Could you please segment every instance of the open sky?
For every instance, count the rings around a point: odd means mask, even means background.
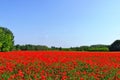
[[[10,29],[14,34],[15,38],[15,44],[37,44],[51,46],[63,47],[80,46],[84,45],[101,44],[107,44],[107,45],[111,44],[114,40],[119,39],[120,39],[120,0],[0,0],[0,26],[6,27]]]

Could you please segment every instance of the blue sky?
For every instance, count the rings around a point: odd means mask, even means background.
[[[37,44],[51,46],[65,47],[78,46],[84,45],[101,44],[105,44],[109,45],[110,44],[115,40],[120,38],[120,0],[0,0],[0,26],[6,27],[10,29],[14,34],[15,38],[15,44]]]

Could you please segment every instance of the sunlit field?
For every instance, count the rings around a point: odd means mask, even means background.
[[[83,52],[57,51],[15,51],[13,52],[0,52],[0,80],[120,80],[120,52]]]

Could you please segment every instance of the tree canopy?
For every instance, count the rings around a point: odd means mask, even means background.
[[[109,50],[112,51],[120,51],[120,40],[117,40],[115,41],[110,45]]]
[[[7,51],[11,51],[13,49],[14,43],[14,35],[13,34],[8,28],[0,27],[0,51],[4,52]]]

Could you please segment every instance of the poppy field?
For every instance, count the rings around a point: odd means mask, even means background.
[[[0,52],[0,80],[120,80],[120,52],[84,52],[66,51],[14,51],[12,52]]]

